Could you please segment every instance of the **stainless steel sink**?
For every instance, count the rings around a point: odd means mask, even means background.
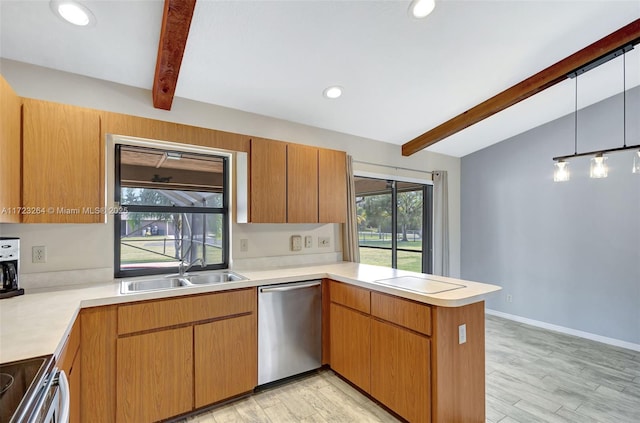
[[[121,284],[121,293],[126,294],[130,293],[152,291],[170,289],[186,286],[187,284],[185,280],[177,278],[158,278],[160,279],[138,280],[123,280]]]
[[[185,275],[181,277],[178,275],[170,275],[167,277],[158,277],[157,279],[135,280],[123,280],[121,283],[121,293],[126,294],[151,291],[171,289],[184,287],[214,284],[246,280],[247,278],[234,272],[228,271],[210,272],[197,274]]]
[[[191,275],[185,278],[188,284],[200,285],[205,284],[213,284],[236,281],[247,280],[247,278],[236,273],[228,271],[220,272],[199,274]]]

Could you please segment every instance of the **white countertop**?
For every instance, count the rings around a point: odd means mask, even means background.
[[[437,306],[456,307],[482,301],[488,294],[500,290],[499,286],[432,275],[427,275],[383,267],[347,262],[340,262],[331,264],[260,271],[237,271],[249,280],[191,287],[182,287],[168,290],[120,295],[120,282],[113,280],[103,284],[26,291],[26,295],[0,300],[0,363],[49,354],[58,354],[80,309],[89,307],[179,296],[280,283],[327,278],[391,294]],[[374,282],[383,279],[395,278],[401,276],[416,276],[436,281],[465,285],[462,288],[429,295]]]

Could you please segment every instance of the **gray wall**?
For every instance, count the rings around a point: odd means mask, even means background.
[[[503,290],[488,301],[486,308],[640,345],[640,174],[631,174],[633,150],[609,155],[609,177],[605,179],[589,179],[589,157],[570,160],[571,181],[554,184],[552,157],[573,153],[573,115],[569,115],[462,158],[461,169],[461,278],[502,285]],[[578,152],[622,146],[622,96],[618,95],[581,111],[578,115]],[[640,88],[627,92],[627,145],[640,145]],[[512,302],[506,302],[506,295],[512,295]]]

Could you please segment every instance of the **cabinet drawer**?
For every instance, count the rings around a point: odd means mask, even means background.
[[[330,297],[332,302],[369,314],[371,309],[370,306],[370,291],[366,289],[352,286],[339,282],[331,281],[330,290]]]
[[[432,331],[431,316],[431,308],[427,305],[389,295],[373,292],[371,298],[371,313],[373,316],[399,325],[430,336]]]
[[[242,290],[230,291],[202,295],[152,301],[123,305],[118,307],[118,331],[119,335],[183,324],[228,316],[250,312],[254,312],[256,307],[256,292],[254,287]]]

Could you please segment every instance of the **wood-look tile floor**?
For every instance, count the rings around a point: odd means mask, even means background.
[[[533,327],[492,316],[486,316],[486,415],[488,423],[540,423],[544,422],[597,423],[640,423],[640,353]],[[332,371],[328,370],[253,395],[186,420],[190,423],[268,422],[275,423],[298,422],[399,422],[394,417],[339,378]]]

